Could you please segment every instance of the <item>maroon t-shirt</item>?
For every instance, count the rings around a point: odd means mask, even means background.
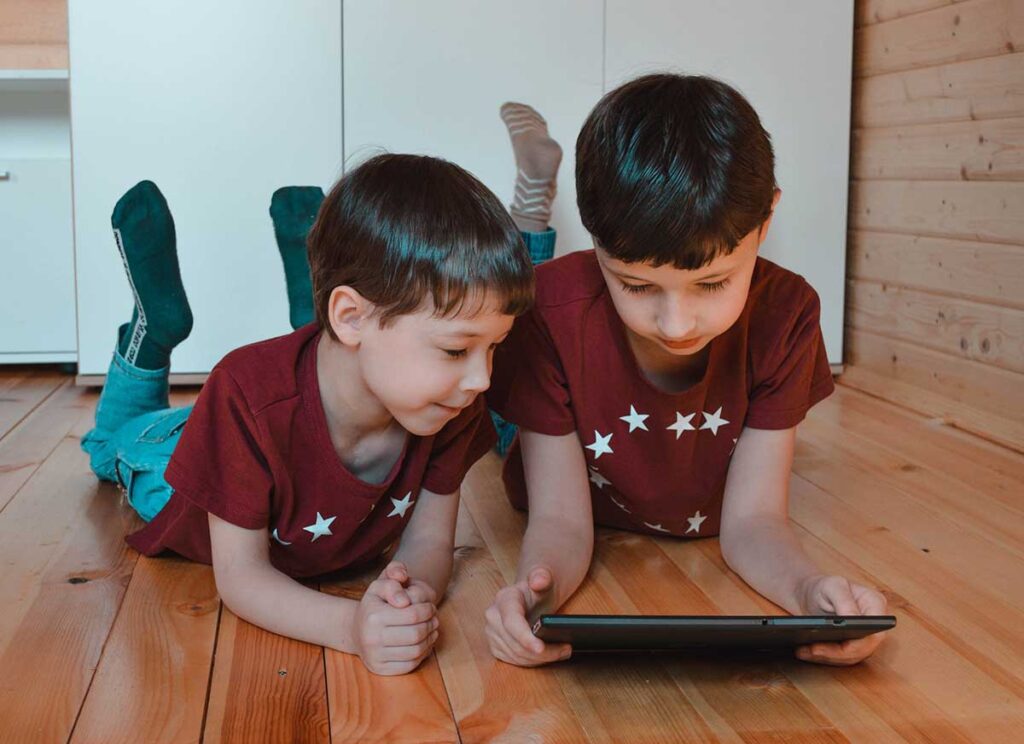
[[[758,257],[744,311],[731,328],[711,341],[707,366],[703,379],[679,394],[666,393],[655,387],[641,372],[592,251],[580,251],[544,264],[537,269],[537,304],[531,312],[517,320],[509,339],[498,348],[488,403],[505,418],[531,431],[554,436],[578,432],[588,464],[594,519],[599,524],[657,534],[699,537],[718,534],[725,482],[733,450],[743,428],[784,429],[797,425],[815,403],[828,396],[834,387],[820,330],[818,296],[802,277]],[[516,441],[506,461],[504,476],[510,500],[521,509],[527,505],[520,450]]]
[[[270,533],[270,561],[278,569],[294,578],[318,575],[378,557],[397,539],[415,510],[421,488],[440,494],[456,492],[469,468],[495,443],[495,433],[481,396],[433,437],[408,436],[404,451],[383,483],[371,484],[357,478],[343,465],[331,442],[317,382],[316,349],[321,335],[313,324],[288,335],[243,347],[228,354],[212,371],[183,430],[164,477],[174,490],[169,502],[149,524],[127,538],[130,545],[147,556],[169,549],[195,561],[211,563],[208,513],[247,529],[267,528]]]

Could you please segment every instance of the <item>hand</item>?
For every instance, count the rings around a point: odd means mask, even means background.
[[[370,671],[382,675],[396,675],[408,673],[417,667],[431,651],[437,639],[439,623],[435,603],[435,592],[424,582],[410,580],[405,566],[399,562],[391,562],[366,590],[356,612],[354,626],[357,648],[356,652]]]
[[[877,591],[838,576],[816,576],[807,580],[803,591],[804,599],[803,604],[806,614],[867,615],[886,615],[887,603],[885,597]],[[863,638],[831,643],[816,643],[799,647],[796,651],[797,658],[806,661],[839,666],[852,665],[860,662],[872,654],[883,640],[885,633],[876,633]]]
[[[567,644],[546,644],[533,634],[527,615],[544,599],[552,587],[553,581],[550,570],[543,567],[535,567],[530,572],[526,580],[503,588],[497,594],[493,603],[486,611],[486,631],[491,652],[497,658],[508,663],[526,667],[532,667],[569,658],[573,649]]]

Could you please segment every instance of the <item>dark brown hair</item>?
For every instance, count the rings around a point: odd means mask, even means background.
[[[589,115],[576,142],[576,173],[578,204],[583,223],[602,249],[623,262],[648,262],[690,270],[705,266],[718,256],[731,253],[742,238],[770,217],[775,189],[774,157],[770,138],[749,102],[731,86],[709,77],[657,74],[638,78],[606,94]]]
[[[422,307],[429,297],[438,315],[449,316],[464,310],[474,312],[481,307],[467,307],[467,302],[482,303],[484,298],[497,299],[506,314],[519,315],[527,310],[533,300],[533,272],[529,255],[515,224],[495,195],[465,170],[445,160],[423,156],[388,154],[373,157],[344,176],[324,199],[307,241],[315,310],[320,327],[332,333],[328,319],[328,300],[335,287],[348,285],[378,307],[378,321],[383,325]]]

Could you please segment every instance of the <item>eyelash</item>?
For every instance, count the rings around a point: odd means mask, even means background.
[[[713,293],[719,291],[725,288],[729,281],[727,278],[720,281],[711,283],[703,283],[698,285],[704,292]],[[622,290],[632,294],[641,294],[649,291],[652,285],[648,284],[636,285],[632,285],[621,281]]]
[[[468,351],[467,349],[443,349],[446,355],[453,359],[459,359],[463,358],[467,355]],[[491,345],[489,350],[492,352],[500,345],[496,343]]]

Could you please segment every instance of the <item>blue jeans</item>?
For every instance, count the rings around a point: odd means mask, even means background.
[[[81,444],[83,450],[89,454],[91,468],[99,479],[115,482],[121,487],[129,503],[146,522],[151,521],[171,497],[172,489],[164,478],[164,472],[192,407],[168,408],[169,368],[154,371],[134,367],[115,351],[95,414],[95,427],[83,437]]]

